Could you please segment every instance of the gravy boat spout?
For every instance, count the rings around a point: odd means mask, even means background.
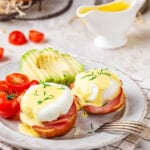
[[[81,6],[78,8],[76,12],[77,16],[83,19],[87,27],[91,32],[95,33],[96,37],[94,41],[95,45],[98,47],[106,49],[111,49],[118,48],[124,46],[127,42],[127,40],[126,35],[129,28],[131,26],[135,19],[137,12],[140,8],[144,2],[146,0],[116,0],[116,1],[102,5],[94,6]],[[122,7],[119,7],[120,4]]]

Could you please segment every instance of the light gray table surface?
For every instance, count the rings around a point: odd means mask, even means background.
[[[92,4],[94,0],[74,0],[73,7],[72,5],[71,9],[64,14],[58,17],[52,19],[39,21],[20,21],[0,22],[0,47],[5,47],[5,51],[4,58],[0,62],[0,67],[10,62],[20,59],[20,56],[28,50],[34,48],[41,49],[45,47],[52,47],[61,51],[77,55],[81,55],[91,60],[97,60],[107,65],[112,66],[118,69],[137,80],[140,81],[140,86],[144,88],[150,89],[150,11],[145,14],[141,20],[135,21],[131,28],[129,30],[127,35],[128,37],[128,41],[127,45],[121,48],[112,50],[106,50],[95,47],[93,40],[95,36],[93,33],[91,33],[81,21],[81,20],[74,17],[76,16],[75,12],[78,6],[82,4]],[[9,32],[16,29],[23,31],[28,36],[28,30],[32,29],[36,29],[42,31],[45,35],[46,39],[43,43],[39,44],[35,44],[29,41],[28,43],[22,46],[14,46],[8,43],[8,36]],[[148,150],[150,146],[150,142],[142,142],[144,150]],[[150,92],[147,94],[150,100]]]

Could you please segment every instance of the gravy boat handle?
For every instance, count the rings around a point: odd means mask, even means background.
[[[137,0],[136,4],[135,4],[137,8],[137,11],[141,8],[145,1],[146,0]]]

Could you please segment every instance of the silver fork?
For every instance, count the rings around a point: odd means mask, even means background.
[[[150,141],[150,127],[149,127],[145,124],[141,122],[133,121],[116,121],[118,122],[106,123],[101,126],[96,130],[94,131],[97,132],[102,132],[104,131],[116,133],[130,133],[136,135],[145,140],[146,140]]]

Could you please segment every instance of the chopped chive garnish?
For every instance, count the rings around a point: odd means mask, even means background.
[[[36,103],[41,104],[44,102],[41,100],[40,100]]]
[[[111,76],[111,74],[107,73],[101,73],[108,76]]]
[[[44,97],[46,95],[46,91],[44,91],[43,93]]]
[[[94,132],[89,131],[88,133],[90,134]]]
[[[98,75],[104,75],[111,76],[111,74],[103,71],[108,70],[107,68],[105,69],[98,70],[94,75],[94,72],[93,72],[89,74],[87,74],[81,77],[81,79],[88,78],[90,80],[94,80],[97,76]],[[86,73],[88,73],[87,71]]]
[[[46,97],[46,98],[43,99],[46,100],[50,99],[50,97]]]
[[[16,97],[16,94],[11,94],[7,96],[7,99],[10,100]]]
[[[102,68],[100,71],[100,74],[102,74],[103,70]]]
[[[75,128],[77,128],[77,126],[72,127]]]
[[[101,75],[101,72],[97,71],[97,74],[100,75]]]
[[[98,76],[93,76],[93,77],[88,80],[93,80]]]
[[[93,72],[90,74],[86,75],[81,78],[81,79],[95,75],[93,73]]]
[[[93,124],[93,123],[90,124],[91,130],[93,130],[94,129]]]
[[[45,87],[50,86],[52,85],[47,84],[41,80],[40,81],[40,82],[43,86],[43,88],[47,88]]]

